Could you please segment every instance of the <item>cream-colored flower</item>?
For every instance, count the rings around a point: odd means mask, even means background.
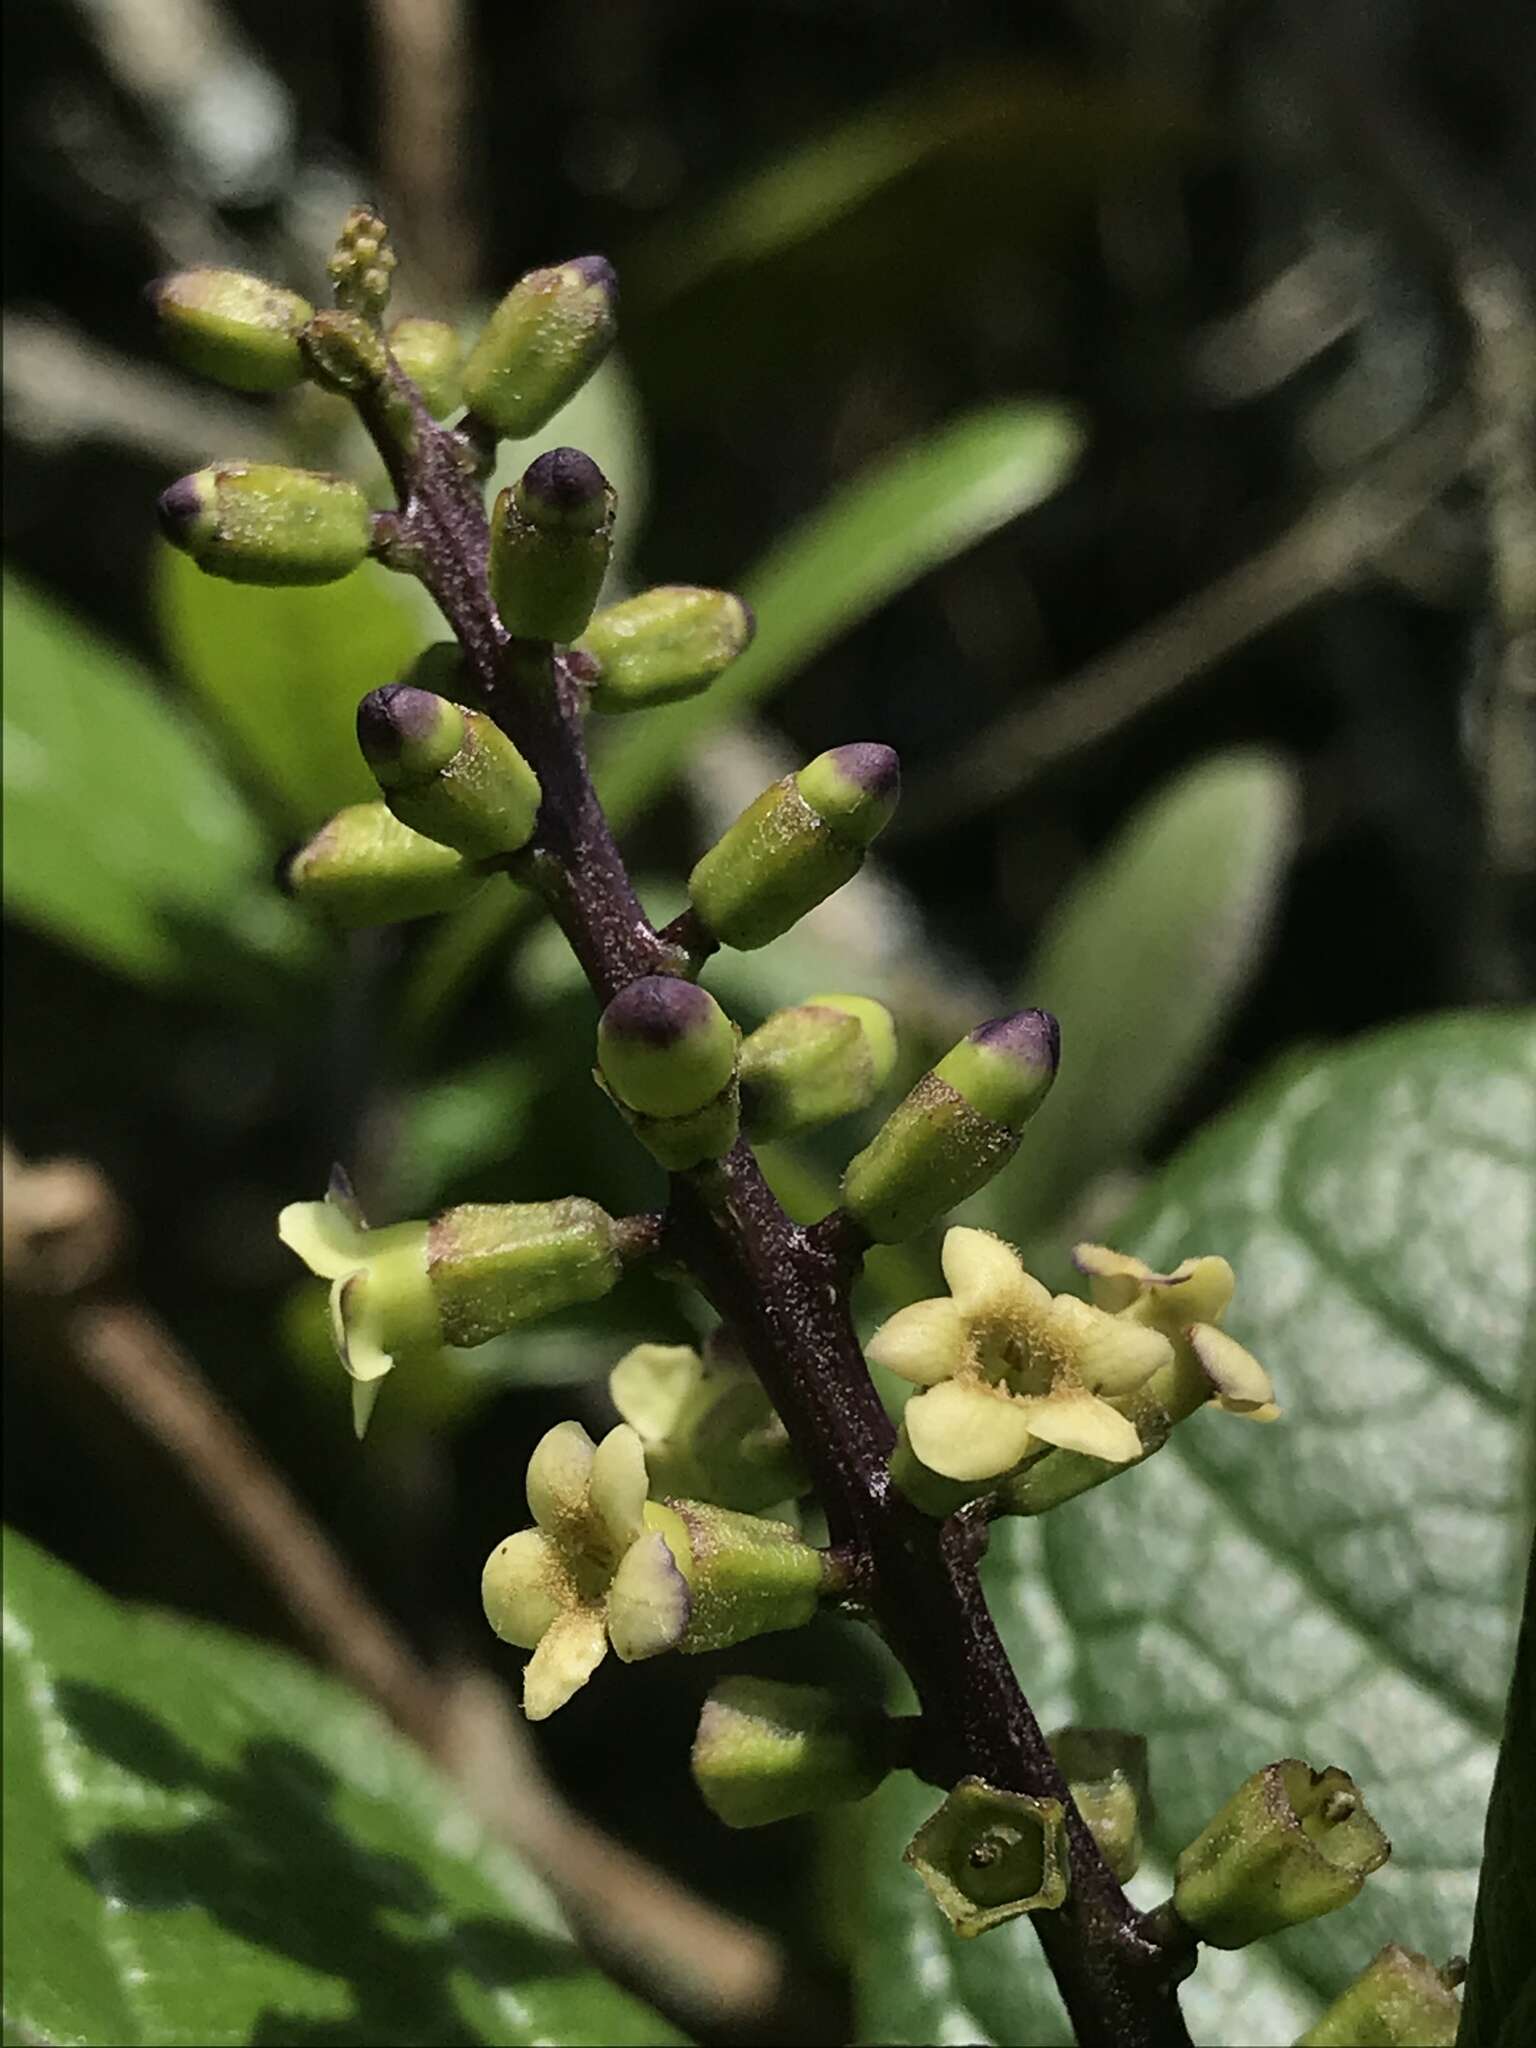
[[[508,1537],[490,1555],[481,1580],[485,1615],[500,1638],[534,1652],[524,1672],[524,1710],[530,1720],[543,1720],[568,1701],[597,1668],[610,1644],[623,1662],[637,1661],[677,1646],[687,1627],[692,1605],[688,1584],[662,1534],[646,1524],[646,1461],[638,1434],[621,1423],[596,1446],[581,1425],[569,1420],[546,1433],[527,1467],[527,1498],[536,1526]]]
[[[1233,1297],[1236,1277],[1228,1261],[1214,1254],[1188,1258],[1167,1274],[1156,1272],[1144,1260],[1087,1242],[1074,1247],[1074,1263],[1089,1279],[1092,1302],[1118,1319],[1160,1332],[1169,1340],[1174,1354],[1172,1366],[1151,1390],[1175,1422],[1208,1403],[1255,1421],[1272,1421],[1280,1415],[1270,1377],[1258,1360],[1218,1325]]]
[[[442,1341],[439,1313],[430,1282],[427,1255],[428,1224],[408,1222],[380,1229],[368,1228],[344,1172],[336,1168],[324,1201],[289,1204],[278,1216],[277,1235],[318,1276],[331,1281],[330,1309],[333,1340],[343,1367],[351,1378],[354,1428],[363,1437],[384,1377],[401,1358],[434,1351]]]
[[[959,1482],[977,1482],[1010,1472],[1035,1448],[1054,1445],[1122,1465],[1140,1457],[1143,1445],[1133,1424],[1111,1404],[1173,1361],[1171,1342],[1155,1329],[1115,1316],[1066,1294],[1053,1297],[1003,1241],[981,1230],[954,1227],[946,1235],[941,1256],[950,1297],[920,1302],[898,1312],[874,1335],[868,1357],[923,1389],[907,1403],[903,1421],[915,1455],[930,1470]]]
[[[780,1510],[805,1489],[805,1475],[762,1385],[720,1328],[705,1341],[703,1356],[690,1347],[643,1343],[625,1354],[610,1373],[610,1395],[620,1415],[641,1437],[653,1492],[661,1497],[684,1496],[747,1512]]]

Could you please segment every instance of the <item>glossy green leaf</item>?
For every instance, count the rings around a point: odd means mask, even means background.
[[[1499,1761],[1490,1806],[1458,2048],[1515,2048],[1536,2036],[1536,1960],[1530,1936],[1536,1924],[1536,1662],[1536,1553],[1534,1549]]]
[[[429,1768],[369,1707],[290,1657],[211,1628],[117,1604],[20,1538],[5,1538],[5,2022],[18,2040],[198,2048],[228,2043],[484,2044],[662,2042],[678,2038],[652,2013],[596,1975],[575,1949],[541,1884],[481,1831]]]
[[[302,928],[270,882],[271,852],[245,804],[195,730],[138,666],[17,578],[6,577],[4,607],[4,885],[7,911],[139,981],[154,985],[187,984],[237,954],[266,961],[299,958],[306,940]]]
[[[1394,1858],[1349,1908],[1251,1950],[1205,1958],[1184,1999],[1197,2042],[1286,2044],[1388,1940],[1443,1959],[1469,1942],[1482,1828],[1513,1644],[1517,1577],[1527,1534],[1531,1335],[1536,1309],[1536,1015],[1486,1013],[1411,1025],[1284,1070],[1179,1155],[1118,1233],[1123,1246],[1163,1265],[1186,1252],[1221,1251],[1240,1276],[1229,1327],[1270,1366],[1287,1414],[1268,1428],[1210,1411],[1192,1418],[1148,1465],[1033,1524],[999,1523],[987,1567],[991,1600],[1017,1671],[1043,1719],[1137,1728],[1150,1738],[1154,1866],[1136,1878],[1132,1895],[1154,1904],[1175,1854],[1252,1768],[1287,1754],[1351,1770],[1395,1844]],[[876,1801],[861,1979],[865,2040],[1044,2044],[1069,2038],[1026,1929],[1004,1929],[964,1944],[943,1933],[920,1888],[895,1859],[903,1830],[931,1797],[901,1786]]]

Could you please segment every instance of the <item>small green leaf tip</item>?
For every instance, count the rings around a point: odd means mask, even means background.
[[[1453,1963],[1440,1970],[1422,1955],[1392,1943],[1381,1950],[1364,1972],[1359,1975],[1296,2043],[1296,2048],[1454,2048],[1461,2020],[1461,2004],[1455,1992],[1464,1974],[1464,1965]]]
[[[1204,1941],[1217,1948],[1237,1948],[1346,1905],[1358,1893],[1366,1877],[1388,1860],[1391,1844],[1368,1812],[1353,1780],[1336,1766],[1317,1772],[1299,1760],[1287,1759],[1267,1766],[1249,1778],[1176,1860],[1173,1904],[1180,1917]]]
[[[703,1108],[731,1084],[736,1065],[738,1032],[711,995],[697,985],[671,976],[646,976],[632,983],[605,1008],[598,1030],[598,1061],[613,1097],[627,1107],[650,1117],[684,1116]]]
[[[401,370],[416,386],[433,418],[442,419],[458,408],[462,397],[461,363],[462,352],[457,333],[449,322],[412,315],[394,323],[388,331],[388,346]]]
[[[268,464],[231,464],[197,471],[172,484],[157,501],[163,535],[208,573],[233,581],[261,585],[305,585],[335,581],[360,565],[370,551],[371,523],[367,501],[359,488],[343,478]]]
[[[750,643],[755,632],[755,616],[742,599],[724,591],[698,587],[669,585],[656,587],[596,613],[577,645],[594,666],[590,700],[597,711],[610,714],[639,710],[696,695],[707,687]]]
[[[357,723],[359,745],[396,817],[412,830],[474,860],[491,860],[519,851],[533,835],[542,794],[536,775],[514,744],[489,717],[410,684],[394,684],[368,693],[359,704]]]
[[[455,850],[414,832],[398,820],[382,800],[345,807],[279,865],[279,886],[335,924],[345,928],[374,926],[444,912],[463,903],[480,888],[485,876]]]
[[[891,1724],[877,1711],[864,1708],[825,1688],[736,1676],[716,1683],[705,1701],[691,1755],[692,1776],[707,1806],[725,1825],[735,1828],[753,1827],[864,1798],[876,1789],[891,1768]]]
[[[382,787],[388,790],[407,788],[430,779],[451,761],[464,741],[464,717],[458,706],[439,695],[407,684],[393,684],[367,693],[358,704],[357,735],[360,749]]]
[[[962,1779],[910,1842],[902,1859],[913,1866],[958,1934],[970,1938],[1021,1914],[1058,1908],[1067,1897],[1069,1865],[1064,1810],[1059,1801],[997,1789],[974,1775]]]
[[[387,305],[391,289],[391,279],[398,260],[385,223],[370,207],[358,206],[349,210],[326,268],[337,306],[376,324]]]
[[[820,994],[799,1005],[779,1011],[742,1042],[740,1070],[743,1123],[753,1138],[776,1138],[829,1122],[866,1106],[889,1079],[896,1057],[896,1032],[890,1012],[871,998]]]
[[[612,344],[616,334],[617,281],[610,263],[598,255],[527,273],[497,305],[470,355],[463,376],[464,399],[475,415],[503,438],[520,439],[537,432],[592,374]]]
[[[615,494],[595,462],[575,448],[558,448],[537,458],[515,485],[499,494],[492,513],[489,572],[493,596],[507,631],[520,638],[569,642],[587,625],[608,568],[613,544]]]
[[[185,366],[232,389],[251,393],[289,390],[304,380],[305,368],[297,337],[314,313],[310,304],[298,295],[240,271],[201,266],[166,277],[150,287],[149,297],[172,355]]]

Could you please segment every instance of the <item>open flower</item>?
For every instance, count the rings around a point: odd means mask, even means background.
[[[1236,1279],[1230,1263],[1215,1254],[1187,1258],[1168,1274],[1158,1273],[1139,1258],[1086,1242],[1073,1248],[1074,1264],[1089,1278],[1092,1301],[1117,1319],[1159,1332],[1169,1340],[1173,1351],[1173,1365],[1152,1390],[1175,1422],[1208,1403],[1255,1421],[1271,1421],[1281,1413],[1268,1372],[1245,1348],[1218,1326],[1233,1297]]]
[[[646,1522],[647,1476],[640,1437],[621,1423],[596,1446],[580,1424],[569,1420],[546,1433],[527,1467],[527,1501],[537,1526],[507,1537],[489,1557],[482,1578],[482,1598],[488,1621],[501,1639],[534,1651],[524,1677],[524,1710],[530,1720],[543,1720],[568,1701],[600,1664],[610,1644],[621,1660],[631,1663],[678,1646],[693,1610],[689,1585],[664,1537]]]
[[[685,1496],[752,1513],[783,1505],[805,1490],[805,1476],[781,1422],[759,1381],[721,1328],[705,1341],[703,1356],[690,1347],[644,1343],[628,1351],[610,1373],[610,1395],[620,1415],[641,1437],[653,1491],[659,1496]]]
[[[357,1437],[363,1437],[383,1378],[401,1358],[435,1350],[441,1341],[440,1316],[428,1272],[428,1223],[417,1221],[376,1229],[368,1228],[343,1169],[336,1167],[324,1201],[293,1203],[281,1210],[277,1235],[317,1276],[332,1281],[330,1304],[333,1340],[343,1366],[352,1379],[353,1420]]]
[[[868,1357],[923,1389],[908,1402],[903,1419],[914,1454],[929,1470],[960,1482],[976,1482],[1008,1473],[1035,1447],[1058,1446],[1122,1465],[1139,1458],[1143,1448],[1135,1425],[1110,1402],[1130,1393],[1173,1360],[1173,1345],[1160,1331],[1065,1295],[1055,1296],[1025,1271],[1015,1250],[987,1232],[957,1226],[946,1233],[941,1260],[951,1296],[920,1302],[898,1312],[874,1335]]]

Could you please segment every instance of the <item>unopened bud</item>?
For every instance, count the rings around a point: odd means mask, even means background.
[[[337,306],[376,324],[383,312],[390,296],[392,274],[398,261],[385,222],[371,208],[359,206],[349,211],[327,266]]]
[[[283,863],[280,878],[283,887],[334,923],[347,927],[371,926],[436,914],[457,907],[480,888],[485,876],[456,851],[409,830],[381,801],[344,807]]]
[[[414,659],[402,680],[421,690],[428,690],[457,702],[461,701],[469,688],[469,668],[463,649],[457,641],[449,640],[430,644]]]
[[[164,536],[208,573],[238,582],[266,585],[320,584],[341,578],[360,565],[370,551],[371,529],[369,508],[361,489],[342,478],[269,464],[232,464],[202,470],[181,478],[162,494],[157,507]]]
[[[1049,1746],[1072,1791],[1073,1797],[1110,1870],[1123,1883],[1135,1874],[1141,1858],[1148,1789],[1147,1743],[1143,1736],[1111,1729],[1067,1727],[1048,1736]]]
[[[491,859],[520,850],[532,835],[541,799],[539,781],[512,741],[484,714],[463,708],[432,692],[397,683],[368,693],[360,702],[357,717],[358,742],[395,816],[412,829],[475,860]]]
[[[440,420],[458,408],[461,402],[461,348],[454,326],[442,320],[412,316],[394,323],[388,331],[389,348],[401,370],[415,384],[429,412]]]
[[[753,1139],[775,1138],[832,1121],[866,1106],[888,1081],[896,1056],[895,1026],[888,1010],[870,998],[821,994],[775,1014],[742,1042],[740,1068],[743,1122]]]
[[[1017,1915],[1060,1907],[1067,1895],[1069,1868],[1064,1809],[1059,1801],[1001,1790],[972,1775],[961,1780],[910,1842],[902,1859],[914,1867],[959,1935],[971,1938]]]
[[[348,396],[372,389],[383,381],[389,369],[385,345],[375,326],[358,313],[340,310],[316,314],[301,336],[301,349],[315,381],[334,393]]]
[[[464,400],[476,416],[504,438],[520,439],[537,432],[590,376],[610,348],[616,333],[617,280],[605,258],[590,255],[556,267],[531,271],[518,282],[493,311],[466,364],[463,377]]]
[[[646,1523],[663,1535],[689,1587],[693,1603],[687,1630],[678,1647],[687,1654],[726,1648],[759,1635],[803,1626],[813,1618],[820,1599],[837,1588],[836,1572],[828,1554],[805,1542],[788,1524],[695,1501],[677,1499],[647,1504]]]
[[[509,1328],[606,1295],[618,1281],[621,1269],[616,1224],[604,1210],[586,1198],[572,1197],[546,1202],[460,1206],[442,1213],[430,1226],[427,1242],[428,1268],[446,1343],[473,1347]]]
[[[1367,1811],[1353,1780],[1336,1766],[1317,1772],[1296,1759],[1271,1764],[1252,1775],[1177,1859],[1173,1903],[1178,1914],[1201,1939],[1217,1948],[1236,1948],[1345,1905],[1358,1893],[1367,1875],[1385,1863],[1391,1844]]]
[[[305,363],[298,344],[298,335],[313,315],[313,308],[300,296],[242,272],[202,266],[157,281],[149,295],[172,354],[187,367],[232,389],[253,392],[283,391],[299,384],[305,377]]]
[[[846,1171],[842,1191],[844,1207],[877,1242],[895,1242],[915,1234],[991,1179],[1016,1152],[1024,1125],[1040,1105],[1054,1080],[1060,1052],[1057,1021],[1045,1011],[1028,1010],[977,1027],[922,1078]]]
[[[673,976],[649,976],[631,983],[605,1009],[598,1030],[599,1077],[613,1099],[624,1108],[634,1129],[659,1160],[671,1170],[681,1170],[725,1153],[735,1141],[740,1117],[735,1076],[739,1032],[707,991]]]
[[[573,640],[589,621],[612,553],[615,494],[595,462],[575,448],[558,448],[536,458],[516,484],[499,494],[493,508],[489,570],[492,593],[504,625],[516,637],[565,642]]]
[[[708,1807],[728,1827],[754,1827],[869,1796],[891,1769],[891,1724],[878,1712],[863,1708],[824,1688],[736,1676],[717,1683],[705,1701],[691,1755],[691,1773]]]
[[[1455,1965],[1439,1970],[1424,1956],[1393,1944],[1386,1946],[1297,2042],[1295,2048],[1454,2048],[1461,2020],[1461,2005],[1454,1991],[1460,1975]]]
[[[899,792],[899,763],[892,749],[876,743],[858,743],[831,750],[763,792],[695,866],[689,879],[689,898],[706,927],[723,943],[745,951],[761,947],[782,934],[860,870],[868,846],[892,816]]]
[[[714,589],[670,585],[653,588],[596,613],[580,639],[578,650],[597,666],[590,680],[593,708],[609,714],[644,709],[701,693],[749,644],[756,628],[752,611],[739,597]]]

